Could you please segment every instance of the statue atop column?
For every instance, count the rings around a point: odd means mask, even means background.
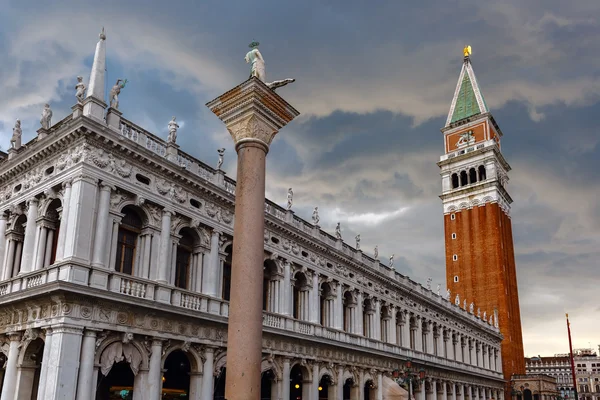
[[[355,238],[356,244],[356,250],[360,250],[360,240],[361,242],[360,234],[357,234]]]
[[[179,127],[179,126],[176,121],[176,117],[174,115],[171,120],[168,124],[169,133],[168,137],[167,142],[175,144],[176,143],[177,135],[177,131]]]
[[[287,194],[287,210],[291,210],[293,203],[293,192],[292,188],[289,188]]]
[[[318,207],[315,207],[313,211],[312,217],[313,225],[318,226],[320,220],[318,211]]]
[[[49,130],[51,126],[51,122],[52,116],[53,114],[49,104],[46,103],[42,112],[42,117],[41,115],[40,123],[42,127],[42,129]]]
[[[77,99],[78,104],[82,104],[85,96],[86,87],[82,80],[83,80],[83,76],[77,76],[77,81],[78,81],[75,87],[76,91],[75,95]]]
[[[221,148],[217,150],[219,157],[216,169],[219,170],[221,169],[224,159],[224,156],[225,148]]]
[[[246,63],[251,63],[251,72],[250,77],[256,77],[264,83],[266,79],[265,68],[265,63],[261,53],[258,48],[260,42],[254,41],[249,44],[249,47],[252,49],[246,54],[245,59]]]
[[[340,222],[338,222],[335,229],[335,233],[336,237],[338,240],[342,240],[342,238]]]
[[[376,245],[374,249],[374,258],[376,259],[380,258],[379,257],[378,245]]]
[[[110,106],[111,108],[118,109],[119,104],[118,95],[119,95],[122,88],[125,88],[127,81],[127,79],[123,80],[122,79],[118,79],[115,84],[111,89],[109,94]]]
[[[21,137],[22,135],[21,122],[18,118],[15,123],[15,125],[13,129],[13,134],[10,141],[12,149],[18,150],[21,146]]]
[[[392,254],[389,259],[389,267],[392,268],[394,264],[394,258],[395,254]]]

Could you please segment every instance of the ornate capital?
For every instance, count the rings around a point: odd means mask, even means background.
[[[236,150],[239,150],[240,146],[255,144],[264,147],[266,152],[278,131],[273,129],[265,122],[261,120],[255,115],[252,115],[246,119],[227,126],[227,128],[231,135],[236,145]]]

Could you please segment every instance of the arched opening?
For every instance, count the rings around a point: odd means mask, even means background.
[[[334,311],[334,301],[335,297],[331,285],[327,282],[322,282],[319,292],[320,308],[320,322],[322,326],[327,327],[333,327]]]
[[[525,389],[523,392],[523,394],[524,400],[533,400],[533,398],[532,393],[530,389]]]
[[[482,181],[486,179],[486,169],[484,165],[480,165],[478,168],[479,178],[480,181]]]
[[[225,250],[226,255],[225,259],[223,263],[222,288],[222,299],[228,301],[230,300],[231,286],[231,280],[232,246],[228,245]]]
[[[181,350],[175,350],[168,355],[164,363],[164,370],[162,390],[162,399],[179,399],[186,400],[189,398],[191,365],[187,354]]]
[[[460,174],[460,186],[464,186],[468,185],[468,181],[467,172],[465,171],[461,171]]]
[[[457,173],[453,173],[451,176],[451,178],[452,188],[455,189],[459,187],[459,178]]]
[[[416,340],[417,328],[417,324],[416,317],[412,316],[409,321],[410,335],[410,349],[416,350]]]
[[[115,271],[133,276],[135,264],[137,243],[143,224],[142,219],[133,206],[127,206],[121,211],[124,215],[122,219],[118,230],[117,247],[115,262]]]
[[[40,228],[38,250],[36,269],[45,268],[53,264],[56,258],[60,221],[58,209],[61,207],[61,201],[58,199],[53,199],[46,210],[43,220],[40,224]]]
[[[476,168],[470,168],[469,173],[469,183],[476,183],[477,181],[477,173],[475,169]]]
[[[263,274],[263,310],[270,312],[279,312],[278,302],[279,300],[279,293],[281,282],[277,265],[273,260],[268,259],[264,261],[263,266],[264,273]]]
[[[324,375],[319,381],[318,392],[318,400],[335,400],[335,386],[334,388],[332,377],[328,375]]]
[[[373,331],[374,308],[371,299],[368,298],[363,301],[363,335],[371,339]]]
[[[275,375],[272,370],[268,370],[263,372],[261,376],[261,397],[260,395],[261,400],[271,400],[272,398],[273,391],[276,387],[273,384],[275,379]]]
[[[27,218],[24,214],[20,214],[16,219],[11,229],[6,234],[8,241],[6,260],[6,267],[4,279],[9,279],[18,275],[21,265],[23,246],[25,227],[27,223]]]
[[[389,338],[388,336],[390,324],[391,322],[391,315],[390,311],[389,306],[384,306],[381,310],[381,314],[379,324],[380,322],[380,328],[381,336],[379,339],[384,342],[388,342]]]
[[[99,375],[96,393],[96,400],[110,400],[117,399],[132,400],[133,398],[134,381],[135,377],[129,365],[126,361],[121,361],[121,362],[114,364],[106,377],[99,371]]]
[[[364,394],[364,400],[374,400],[376,395],[375,390],[375,386],[373,381],[369,379],[365,383],[363,390]]]
[[[540,400],[540,395],[538,393],[534,393],[533,395],[533,399],[536,400]]]
[[[343,387],[343,400],[352,400],[353,396],[352,396],[355,391],[356,388],[354,380],[351,378],[349,378],[345,380]]]
[[[176,262],[174,284],[177,287],[184,289],[190,289],[190,281],[192,261],[192,257],[196,240],[194,233],[188,228],[183,228],[180,232],[180,238],[177,247]]]
[[[295,275],[293,287],[293,317],[300,320],[308,320],[308,283],[305,274],[301,272],[297,272]]]
[[[22,399],[33,400],[37,399],[39,383],[44,347],[45,343],[41,338],[37,338],[28,344],[22,357],[19,361],[18,372],[17,379],[18,377],[15,398]]]
[[[309,393],[310,385],[305,383],[306,379],[304,374],[308,372],[303,367],[297,364],[293,366],[290,372],[290,399],[296,400],[297,399],[309,399]]]
[[[407,343],[404,343],[403,333],[404,325],[406,322],[404,318],[404,314],[400,310],[396,312],[396,344],[399,346],[403,347],[407,347]]]
[[[226,373],[226,368],[222,367],[215,379],[214,388],[214,400],[225,400]]]
[[[345,291],[343,299],[343,328],[345,332],[351,333],[354,322],[352,317],[353,313],[353,309],[355,308],[356,304],[350,291]]]

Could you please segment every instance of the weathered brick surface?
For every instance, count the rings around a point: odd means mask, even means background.
[[[475,303],[475,310],[480,307],[482,315],[485,310],[489,318],[497,309],[500,330],[504,337],[502,344],[502,363],[505,379],[510,380],[511,374],[525,374],[525,368],[518,294],[513,244],[511,219],[499,208],[498,204],[488,204],[460,211],[455,213],[455,220],[451,220],[451,214],[444,215],[445,227],[447,287],[451,289],[452,299],[459,293],[462,307],[463,298],[467,300],[467,304]],[[455,254],[459,256],[457,261],[452,261]],[[459,282],[454,282],[454,276],[458,276]],[[452,233],[456,233],[456,239],[452,239]]]

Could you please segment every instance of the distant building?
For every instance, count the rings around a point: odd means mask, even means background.
[[[542,374],[528,374],[526,375],[513,375],[511,383],[512,385],[512,390],[511,392],[513,400],[558,400],[559,394],[556,388],[556,379],[548,375]]]
[[[563,398],[570,399],[574,399],[574,392],[569,355],[567,354],[556,354],[552,357],[540,357],[540,356],[525,358],[526,368],[526,375],[535,375],[544,374],[549,376],[555,378],[558,392]]]
[[[579,399],[584,400],[600,400],[600,357],[591,349],[579,349],[574,351],[574,360]]]

